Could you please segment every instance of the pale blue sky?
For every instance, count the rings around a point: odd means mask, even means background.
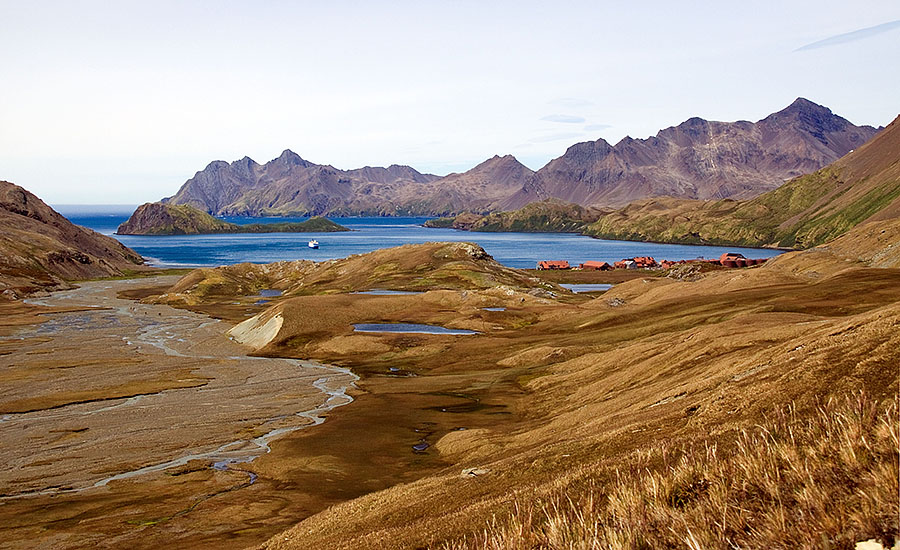
[[[230,161],[248,155],[263,164],[288,147],[310,161],[346,169],[369,165],[408,164],[421,171],[440,174],[465,170],[493,155],[510,153],[535,170],[576,142],[603,138],[613,143],[625,136],[646,137],[695,115],[714,120],[757,120],[802,96],[826,106],[857,124],[887,125],[900,111],[900,4],[896,0],[849,3],[845,1],[666,2],[441,2],[420,0],[387,2],[27,2],[0,0],[0,178],[19,183],[51,203],[140,203],[173,194],[184,181],[215,158]]]

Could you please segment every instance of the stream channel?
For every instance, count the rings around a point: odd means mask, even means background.
[[[359,378],[347,369],[301,360],[249,356],[247,350],[224,335],[230,325],[207,316],[163,305],[145,304],[116,297],[123,290],[175,283],[177,276],[150,279],[86,282],[76,289],[29,300],[29,304],[79,309],[71,312],[47,314],[43,324],[23,328],[1,339],[13,352],[0,356],[0,373],[15,381],[0,390],[0,401],[7,408],[0,415],[0,458],[7,467],[0,473],[1,501],[24,496],[77,492],[104,487],[110,483],[177,468],[195,460],[205,461],[216,470],[228,470],[232,465],[249,462],[270,450],[269,442],[288,433],[324,422],[325,413],[353,401],[348,392]],[[253,472],[232,468],[249,475],[251,484],[255,479]]]

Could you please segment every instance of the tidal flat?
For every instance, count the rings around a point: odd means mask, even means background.
[[[129,546],[154,546],[160,539],[142,532],[140,525],[179,524],[187,510],[202,516],[196,505],[244,485],[257,492],[251,461],[269,452],[270,441],[293,431],[322,422],[327,411],[350,402],[356,376],[344,368],[291,359],[249,357],[246,349],[224,336],[229,324],[197,313],[118,298],[118,293],[139,287],[174,284],[178,277],[147,279],[85,282],[78,289],[51,294],[8,312],[5,325],[0,328],[0,459],[7,466],[0,474],[0,524],[7,544],[31,546],[30,538],[51,541],[53,547],[81,547],[109,537],[124,537]],[[69,529],[89,517],[90,529]],[[135,534],[146,541],[131,541]]]

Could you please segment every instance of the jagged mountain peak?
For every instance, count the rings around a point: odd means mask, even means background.
[[[510,169],[511,168],[523,168],[530,171],[527,167],[520,162],[511,154],[501,156],[496,155],[482,162],[469,171],[482,170],[488,170],[502,168]]]
[[[280,156],[273,160],[272,162],[279,162],[279,163],[297,166],[303,166],[307,167],[313,164],[302,158],[296,153],[289,149],[285,149]]]
[[[802,113],[828,115],[833,115],[831,109],[802,97],[798,97],[787,107],[775,114]]]
[[[721,122],[692,117],[677,125],[661,130],[656,136],[645,139],[624,138],[612,148],[603,140],[578,143],[570,147],[563,156],[551,161],[536,174],[546,195],[585,205],[620,206],[641,198],[665,195],[701,199],[748,198],[777,187],[789,178],[811,172],[837,159],[872,137],[877,130],[867,126],[856,126],[822,106],[799,97],[790,106],[755,123],[747,121]]]
[[[236,165],[240,166],[241,165],[249,165],[254,166],[252,165],[258,166],[258,164],[255,160],[248,156],[241,157],[242,158],[231,163],[233,166]]]
[[[562,158],[566,157],[575,158],[583,158],[597,156],[603,156],[607,154],[612,150],[612,146],[603,138],[596,139],[598,140],[581,142],[571,145],[566,151]]]
[[[230,165],[229,163],[223,160],[214,160],[207,165],[203,171],[211,171],[224,169],[229,167]]]
[[[836,131],[853,125],[849,121],[833,113],[831,109],[801,97],[785,108],[762,119],[759,123],[780,124],[791,124],[798,123],[807,129],[812,128],[819,130]]]

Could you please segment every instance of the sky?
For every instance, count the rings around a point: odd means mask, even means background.
[[[411,1],[109,2],[0,0],[0,179],[18,183],[51,204],[136,204],[172,195],[187,180],[213,160],[233,161],[246,155],[263,164],[289,148],[309,161],[344,169],[401,164],[439,175],[466,170],[496,154],[511,154],[535,170],[577,142],[603,138],[613,144],[624,137],[645,138],[696,115],[713,121],[758,120],[804,96],[857,124],[886,125],[900,113],[900,3],[895,0],[848,2],[844,0],[724,2],[620,1]]]

